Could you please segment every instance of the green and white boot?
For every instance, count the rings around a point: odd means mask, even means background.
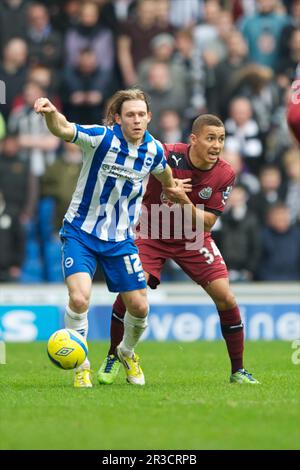
[[[121,364],[117,356],[113,354],[111,354],[106,357],[99,370],[97,374],[97,377],[100,384],[111,385],[115,380],[119,372],[120,366]]]
[[[246,383],[253,384],[257,384],[261,383],[252,376],[253,375],[244,369],[238,369],[235,373],[231,374],[230,378],[230,382],[233,383],[237,383],[241,384]]]

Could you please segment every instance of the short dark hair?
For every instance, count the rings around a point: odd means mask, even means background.
[[[192,133],[195,134],[199,133],[199,131],[203,128],[201,127],[207,126],[224,127],[224,125],[222,121],[217,116],[210,114],[202,114],[195,119],[192,126]]]

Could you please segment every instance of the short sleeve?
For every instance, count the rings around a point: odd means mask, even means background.
[[[157,149],[157,152],[152,165],[150,172],[155,175],[156,174],[157,175],[164,172],[167,164],[167,162],[162,145],[157,141],[155,141]]]
[[[215,213],[216,215],[220,215],[224,210],[226,203],[231,192],[234,184],[235,178],[235,174],[232,172],[229,176],[219,188],[218,190],[214,192],[212,197],[210,199],[209,203],[206,203],[205,210]]]
[[[107,128],[104,126],[94,125],[90,126],[86,125],[81,125],[73,123],[74,129],[74,136],[71,142],[76,144],[83,150],[89,150],[94,149],[99,146],[105,136]]]

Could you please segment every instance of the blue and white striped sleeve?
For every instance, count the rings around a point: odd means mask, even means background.
[[[74,129],[74,136],[71,142],[74,143],[84,150],[88,150],[95,149],[102,141],[106,133],[106,127],[98,125],[81,125],[73,123]]]
[[[158,174],[163,173],[166,167],[167,163],[166,157],[165,157],[163,148],[160,142],[156,140],[155,139],[156,149],[157,147],[157,152],[152,165],[150,172],[155,175],[156,174]]]

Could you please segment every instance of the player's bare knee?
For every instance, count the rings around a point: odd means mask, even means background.
[[[70,293],[70,303],[73,307],[74,311],[79,313],[87,311],[89,306],[89,296],[83,292],[78,292]]]
[[[223,307],[222,309],[225,310],[234,308],[237,304],[235,297],[231,291],[226,292],[226,293],[221,300]]]
[[[143,300],[137,300],[131,302],[128,311],[135,316],[140,317],[142,318],[147,316],[148,312],[148,302],[146,302]]]

